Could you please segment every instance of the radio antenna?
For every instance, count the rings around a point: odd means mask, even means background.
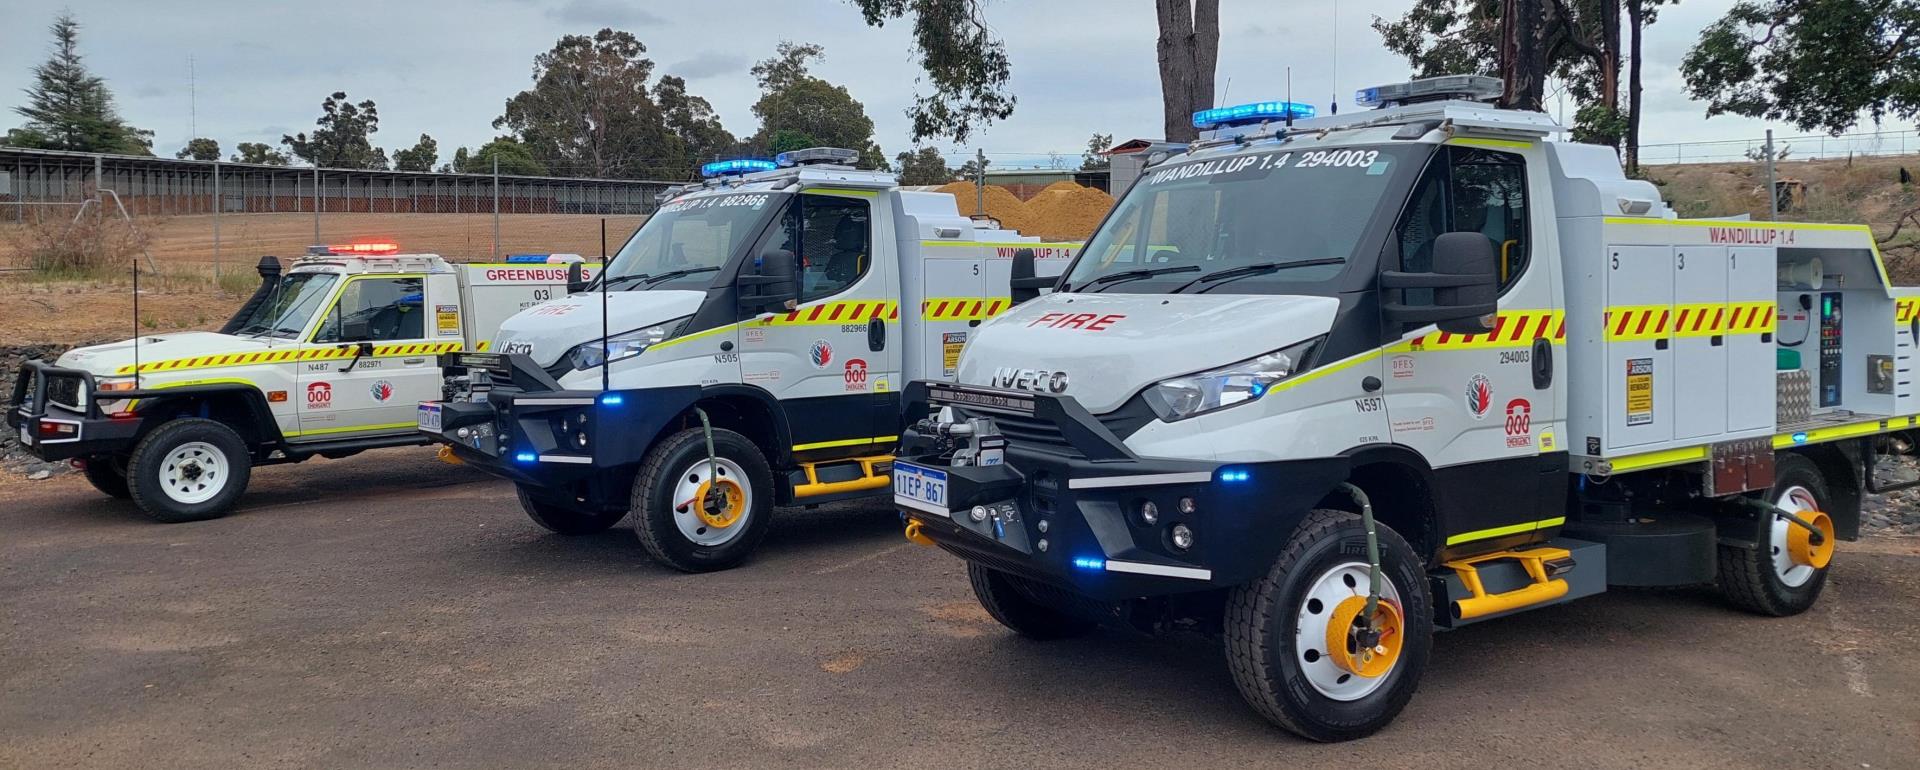
[[[607,270],[611,261],[607,251],[607,239],[606,220],[603,216],[600,220],[600,236],[601,266],[598,277],[602,306],[602,383],[602,393],[610,391],[610,364],[608,360],[610,353],[607,289],[608,279]]]
[[[132,260],[132,284],[133,344],[132,348],[133,362],[134,389],[139,389],[140,364],[139,348],[141,334],[140,325],[139,300],[140,296],[139,281],[139,264],[137,260]]]
[[[1291,99],[1291,66],[1285,67],[1285,99],[1287,103],[1282,111],[1284,115],[1285,126],[1290,129],[1293,125],[1293,105]]]

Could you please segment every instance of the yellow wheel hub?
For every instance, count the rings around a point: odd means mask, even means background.
[[[1365,596],[1351,596],[1341,601],[1334,609],[1327,627],[1326,649],[1334,665],[1349,673],[1366,678],[1377,678],[1389,672],[1397,661],[1402,649],[1404,638],[1402,617],[1398,607],[1383,598],[1376,606],[1373,621],[1379,637],[1373,646],[1362,647],[1360,643],[1361,626],[1359,622],[1365,610],[1366,600]]]
[[[1828,514],[1815,510],[1804,510],[1797,515],[1812,524],[1823,536],[1819,544],[1813,544],[1812,531],[1788,521],[1787,540],[1787,552],[1794,564],[1824,569],[1830,562],[1835,550],[1836,539],[1834,526]]]
[[[726,479],[701,483],[694,502],[695,513],[706,526],[717,529],[724,529],[738,522],[745,512],[745,492],[737,482]]]

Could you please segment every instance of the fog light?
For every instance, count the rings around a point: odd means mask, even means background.
[[[1039,533],[1044,534],[1048,532],[1050,528],[1050,524],[1048,520],[1044,519],[1039,519],[1036,524],[1036,527]]]
[[[457,429],[455,433],[458,438],[464,439],[469,438],[472,434],[472,430],[467,427],[462,427]]]
[[[1195,513],[1197,509],[1197,504],[1192,497],[1183,497],[1179,500],[1178,509],[1183,515],[1191,515]]]
[[[1049,547],[1048,539],[1042,538],[1035,543],[1037,549],[1042,552],[1046,552]]]
[[[1139,515],[1144,524],[1151,525],[1157,523],[1158,519],[1158,512],[1157,505],[1151,501],[1144,501],[1140,504]]]
[[[575,439],[576,445],[580,448],[586,448],[588,445],[588,437],[586,433],[582,432],[576,434]]]
[[[989,509],[984,506],[973,506],[969,513],[971,520],[977,523],[985,521],[990,514]]]
[[[1174,546],[1178,549],[1184,551],[1188,549],[1192,546],[1194,538],[1192,531],[1186,526],[1182,524],[1173,526],[1171,534],[1171,539]]]

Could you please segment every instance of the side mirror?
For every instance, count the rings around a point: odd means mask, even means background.
[[[1434,300],[1432,305],[1409,306],[1403,303],[1385,303],[1382,311],[1388,320],[1405,324],[1435,323],[1441,331],[1462,334],[1480,334],[1492,331],[1492,321],[1497,312],[1498,276],[1498,254],[1491,240],[1477,232],[1442,233],[1434,243],[1433,272],[1417,273],[1383,271],[1379,282],[1383,289],[1433,289]]]
[[[569,295],[583,292],[587,283],[583,276],[583,265],[579,262],[573,262],[568,264],[566,275],[566,290]]]
[[[796,276],[796,259],[793,252],[782,249],[771,249],[759,255],[753,273],[740,275],[736,280],[739,291],[740,309],[756,312],[766,312],[772,309],[791,310],[796,304],[799,294],[799,288]]]
[[[1018,249],[1012,259],[1011,272],[1009,284],[1010,294],[1013,304],[1017,305],[1039,297],[1041,289],[1049,289],[1057,284],[1057,277],[1037,277],[1036,257],[1031,249]]]

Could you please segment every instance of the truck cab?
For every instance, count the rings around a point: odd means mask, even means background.
[[[950,377],[975,326],[1011,308],[1016,264],[1029,282],[1059,274],[1077,244],[1048,243],[960,215],[951,195],[902,190],[892,174],[854,169],[848,151],[820,147],[784,155],[779,163],[746,159],[708,164],[709,181],[670,191],[655,214],[615,253],[601,281],[564,300],[524,312],[504,322],[489,354],[447,356],[448,398],[420,405],[420,429],[446,443],[460,461],[515,482],[523,509],[537,524],[564,535],[600,531],[631,515],[644,546],[660,562],[691,572],[725,568],[745,559],[763,535],[774,505],[809,505],[887,493],[892,448],[900,432],[900,390],[906,379]]]
[[[1497,80],[1456,76],[1367,89],[1357,99],[1373,111],[1315,118],[1311,106],[1275,101],[1196,113],[1203,140],[1151,162],[1050,293],[984,325],[963,354],[956,382],[912,382],[894,485],[910,538],[962,556],[983,607],[1015,631],[1040,639],[1074,635],[1097,623],[1210,629],[1225,637],[1237,684],[1261,715],[1310,739],[1345,740],[1377,731],[1407,702],[1424,666],[1432,632],[1592,595],[1609,587],[1719,584],[1732,603],[1763,614],[1794,615],[1817,598],[1837,538],[1855,536],[1863,478],[1873,487],[1871,437],[1915,424],[1897,376],[1920,324],[1896,325],[1896,298],[1865,227],[1678,219],[1648,182],[1624,178],[1611,148],[1550,141],[1560,129],[1545,115],[1490,107]],[[1797,308],[1795,339],[1777,339],[1776,313]],[[1818,338],[1821,357],[1792,355],[1792,346]],[[1850,377],[1872,371],[1872,389]]]
[[[53,362],[28,362],[15,385],[8,421],[27,447],[45,460],[73,459],[101,492],[134,499],[147,513],[165,522],[211,518],[229,511],[244,491],[252,466],[304,460],[314,456],[342,457],[373,448],[427,443],[415,430],[414,404],[440,394],[442,383],[436,355],[478,347],[506,315],[564,293],[569,274],[581,271],[565,264],[531,263],[454,264],[434,254],[400,254],[393,243],[358,243],[314,248],[284,270],[276,257],[261,259],[262,286],[219,331],[146,334],[123,342],[72,349]]]

